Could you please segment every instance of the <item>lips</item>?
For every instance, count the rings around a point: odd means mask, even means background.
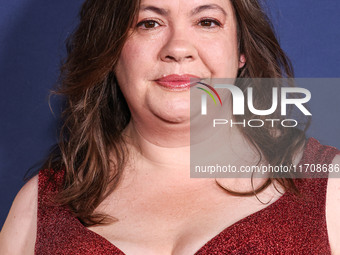
[[[201,80],[199,77],[192,75],[188,74],[180,75],[176,74],[172,74],[160,78],[154,81],[157,83],[157,84],[168,89],[177,91],[188,90],[191,86],[195,84]]]

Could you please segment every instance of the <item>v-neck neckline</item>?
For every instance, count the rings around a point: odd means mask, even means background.
[[[257,216],[259,214],[261,214],[269,210],[275,206],[277,206],[284,201],[288,197],[292,194],[288,191],[286,191],[274,202],[263,208],[262,209],[250,214],[228,226],[221,231],[210,239],[193,254],[198,254],[204,250],[208,246],[217,240],[221,236],[229,232],[234,228],[241,224],[246,222]],[[101,242],[105,244],[106,247],[112,251],[121,253],[122,255],[126,255],[125,253],[112,243],[104,237],[97,233],[85,227],[79,220],[75,218],[79,224],[81,228],[82,228],[96,239]],[[318,140],[310,138],[306,142],[304,148],[301,158],[298,165],[305,161],[307,148],[311,144]]]
[[[250,214],[226,227],[220,232],[214,236],[210,239],[193,254],[197,254],[201,252],[205,247],[209,245],[215,241],[221,236],[230,231],[238,225],[248,221],[260,214],[270,209],[274,206],[276,206],[284,200],[290,193],[286,191],[286,192],[281,195],[276,201],[263,208],[262,209]],[[100,242],[105,243],[105,246],[110,248],[110,250],[126,255],[126,254],[115,245],[104,237],[97,233],[87,228],[77,219],[81,228],[82,228]]]

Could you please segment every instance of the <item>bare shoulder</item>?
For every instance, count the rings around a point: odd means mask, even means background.
[[[340,254],[340,223],[339,219],[340,211],[340,182],[339,173],[337,173],[338,178],[332,178],[331,173],[328,182],[327,190],[326,207],[326,212],[327,226],[329,238],[332,254]],[[332,162],[335,167],[340,167],[340,155],[337,155]]]
[[[34,249],[36,237],[37,221],[37,211],[38,189],[38,176],[35,176],[25,184],[16,196],[12,204],[12,206],[5,222],[0,234],[0,254],[6,254],[10,255],[21,254],[34,254]]]

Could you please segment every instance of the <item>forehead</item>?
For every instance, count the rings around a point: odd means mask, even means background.
[[[141,0],[140,12],[155,12],[161,15],[167,16],[172,15],[176,15],[180,13],[184,13],[188,15],[194,15],[200,13],[204,11],[219,12],[227,16],[233,12],[230,0]]]

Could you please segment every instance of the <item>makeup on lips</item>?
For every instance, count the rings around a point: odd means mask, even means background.
[[[172,75],[167,75],[163,77],[156,79],[155,82],[159,85],[169,90],[178,91],[182,91],[190,89],[190,87],[194,85],[202,79],[197,76],[188,74],[179,75],[177,74],[170,74]]]

